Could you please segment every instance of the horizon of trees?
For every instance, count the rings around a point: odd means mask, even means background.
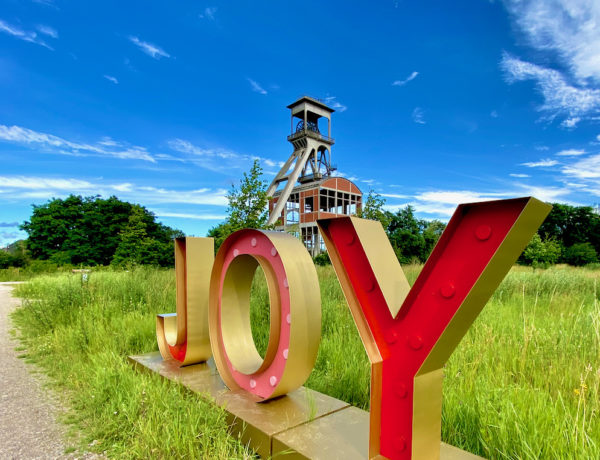
[[[31,219],[23,223],[20,228],[28,233],[27,240],[16,242],[6,250],[0,250],[0,268],[25,266],[32,261],[46,261],[57,266],[72,265],[111,265],[145,264],[161,266],[174,266],[173,238],[185,236],[180,230],[173,229],[156,221],[154,214],[141,205],[128,203],[113,196],[107,199],[96,196],[84,197],[71,195],[64,199],[53,199],[42,205],[34,205]],[[518,260],[520,264],[545,267],[558,263],[580,266],[599,262],[600,246],[600,215],[590,206],[579,207],[553,202],[553,208]],[[401,264],[426,261],[446,227],[443,221],[416,218],[413,206],[408,205],[394,213],[385,209],[386,198],[370,190],[356,216],[380,221]],[[256,159],[250,170],[241,177],[238,188],[234,184],[227,196],[229,204],[225,221],[209,229],[207,236],[215,238],[215,251],[231,233],[244,228],[268,229],[267,182],[262,180],[262,168]],[[328,263],[327,254],[317,256],[316,263]]]
[[[43,261],[59,266],[70,265],[83,265],[87,266],[106,265],[148,264],[162,266],[174,266],[173,238],[185,235],[180,231],[156,222],[154,214],[141,205],[128,203],[113,196],[107,199],[96,196],[86,197],[71,195],[64,199],[53,199],[41,205],[33,205],[32,217],[19,227],[29,234],[18,255],[13,251],[1,251],[9,256],[19,260],[13,266],[26,264],[28,260]],[[9,257],[0,255],[0,268],[3,260]]]

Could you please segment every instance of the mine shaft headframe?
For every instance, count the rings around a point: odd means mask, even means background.
[[[322,101],[308,96],[304,96],[286,107],[291,110],[291,125],[290,134],[287,138],[294,148],[293,152],[271,183],[267,191],[267,196],[272,197],[280,183],[286,183],[269,218],[269,224],[275,223],[297,182],[306,183],[320,180],[325,176],[330,176],[335,169],[331,161],[331,146],[335,143],[331,135],[331,114],[335,111]]]

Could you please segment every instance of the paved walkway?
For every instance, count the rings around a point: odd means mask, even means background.
[[[0,283],[0,459],[43,459],[74,458],[64,454],[65,447],[62,441],[66,430],[56,420],[54,416],[58,411],[52,402],[50,396],[40,383],[41,377],[32,375],[30,371],[36,369],[17,357],[19,353],[13,349],[18,343],[8,335],[11,327],[9,313],[19,305],[19,300],[11,296],[12,286],[8,283]]]

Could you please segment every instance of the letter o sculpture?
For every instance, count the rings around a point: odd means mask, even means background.
[[[313,261],[298,239],[286,233],[244,229],[234,233],[225,240],[217,254],[211,275],[209,309],[210,341],[218,371],[227,386],[232,390],[244,389],[261,400],[267,400],[295,390],[306,381],[315,364],[320,340],[321,326],[321,308],[319,284]],[[255,271],[259,264],[262,268],[267,282],[270,302],[270,330],[268,344],[264,359],[258,353],[251,333],[250,314],[250,290]]]

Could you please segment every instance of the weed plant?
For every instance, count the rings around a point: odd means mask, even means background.
[[[600,271],[559,266],[545,270],[515,267],[494,294],[445,367],[442,437],[445,442],[491,459],[600,459],[600,285]],[[175,310],[174,271],[140,268],[125,272],[109,271],[91,274],[89,282],[82,284],[80,275],[41,276],[18,288],[17,295],[30,299],[13,316],[26,345],[30,359],[40,364],[67,393],[72,409],[72,419],[83,431],[86,441],[110,456],[129,458],[247,458],[251,453],[227,434],[222,411],[158,377],[136,373],[126,362],[126,355],[155,351],[155,314]],[[368,410],[370,365],[332,267],[317,267],[322,299],[322,339],[315,368],[306,386]],[[267,348],[269,322],[268,294],[263,275],[254,277],[251,306],[252,328],[259,353]],[[403,267],[411,285],[421,269],[417,265]]]

